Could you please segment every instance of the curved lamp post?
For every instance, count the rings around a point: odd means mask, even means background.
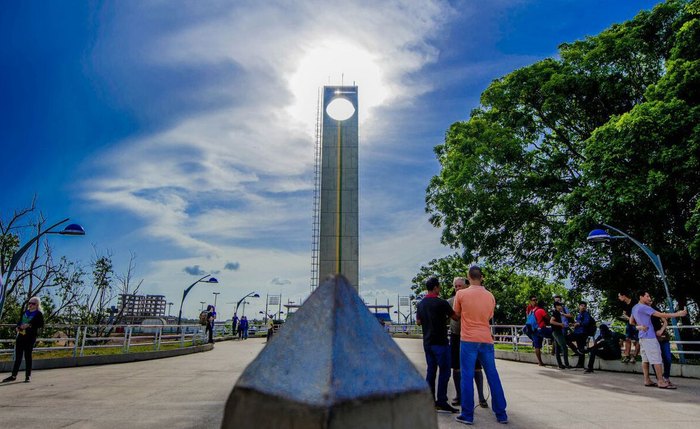
[[[4,282],[0,274],[0,317],[4,307],[6,286],[9,284],[10,277],[15,268],[26,251],[45,234],[55,234],[71,236],[81,236],[85,235],[85,230],[80,224],[70,224],[60,231],[53,231],[53,229],[66,222],[71,218],[66,218],[52,225],[38,234],[22,246],[12,257],[7,271],[4,275],[5,277]]]
[[[237,315],[238,309],[241,304],[246,298],[251,297],[255,298],[259,298],[260,296],[258,293],[254,292],[250,292],[238,301],[235,309],[234,314]]]
[[[622,231],[612,226],[605,224],[600,224],[606,228],[616,232],[622,235],[616,236],[612,236],[604,229],[594,229],[588,234],[587,241],[594,244],[608,242],[615,239],[628,239],[644,251],[653,264],[661,278],[664,286],[669,310],[670,311],[674,308],[668,285],[668,281],[659,256],[652,252],[650,248]],[[679,342],[681,339],[676,318],[671,318],[674,329],[674,334]],[[682,344],[677,343],[681,363],[685,363]]]
[[[201,282],[205,283],[209,283],[218,284],[218,280],[209,274],[204,276],[190,285],[189,287],[184,290],[183,295],[181,302],[178,319],[177,326],[178,324],[178,332],[180,331],[180,327],[182,314],[182,309],[184,301],[187,295],[192,288],[197,284]],[[209,277],[206,281],[205,279]]]
[[[399,310],[395,310],[393,313],[398,315],[404,318],[404,324],[407,324],[408,322],[408,315],[403,313]],[[399,318],[399,322],[400,324],[400,320]]]

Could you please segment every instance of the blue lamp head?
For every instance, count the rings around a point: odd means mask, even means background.
[[[81,236],[85,235],[85,231],[83,227],[81,225],[77,224],[70,224],[64,228],[61,232],[59,232],[60,235]]]
[[[211,283],[215,283],[215,284],[219,283],[217,279],[213,277],[211,277],[205,282]]]
[[[261,297],[260,296],[258,293],[254,293],[256,294],[252,295],[252,297],[257,298]]]
[[[587,237],[587,241],[591,243],[599,243],[608,242],[612,239],[609,233],[602,229],[594,229],[589,233]]]

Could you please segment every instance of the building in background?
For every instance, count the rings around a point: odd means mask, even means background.
[[[142,321],[146,318],[161,317],[165,317],[166,313],[167,301],[164,295],[148,295],[126,294],[120,294],[117,309],[123,314],[121,319],[123,323],[138,323]]]

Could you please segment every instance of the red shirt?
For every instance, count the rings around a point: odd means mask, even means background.
[[[530,314],[536,307],[537,309],[536,305],[530,304],[529,303],[526,307],[526,316]]]
[[[549,320],[547,314],[545,310],[541,308],[534,309],[535,313],[535,317],[537,321],[539,329],[540,328],[545,328],[547,325]]]

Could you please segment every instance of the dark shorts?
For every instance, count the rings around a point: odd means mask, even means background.
[[[551,328],[546,327],[538,329],[536,333],[534,334],[532,339],[533,347],[537,349],[541,349],[542,347],[544,338],[552,338],[552,333]]]
[[[451,368],[456,370],[460,370],[460,337],[457,335],[452,335],[451,333],[450,337],[451,359]],[[475,369],[478,370],[483,369],[478,359],[476,360]]]
[[[638,341],[638,331],[634,325],[628,324],[627,323],[625,335],[626,333],[626,339],[634,341]]]

